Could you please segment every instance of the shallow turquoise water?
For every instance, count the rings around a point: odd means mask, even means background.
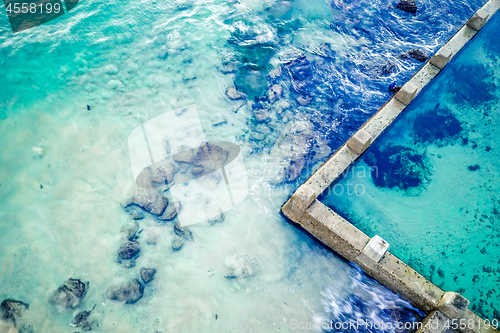
[[[500,237],[500,149],[497,138],[500,119],[500,75],[499,58],[500,18],[497,14],[484,28],[376,141],[343,179],[339,180],[322,200],[370,236],[379,235],[390,243],[392,252],[446,291],[458,291],[471,301],[471,309],[487,319],[499,319],[500,279],[500,249],[497,244]],[[376,166],[372,173],[369,166]]]
[[[485,1],[462,2],[422,1],[422,9],[415,17],[387,9],[388,1],[370,3],[309,1],[282,2],[170,1],[109,2],[83,1],[70,13],[50,23],[13,35],[9,30],[6,14],[0,17],[0,168],[0,299],[13,298],[31,304],[24,316],[35,332],[67,332],[77,312],[94,308],[95,331],[110,332],[251,332],[291,331],[290,321],[307,322],[329,319],[339,321],[357,317],[385,320],[416,320],[422,314],[288,223],[279,214],[279,208],[301,181],[324,161],[389,95],[386,88],[393,79],[404,81],[422,64],[414,60],[400,58],[400,54],[415,46],[431,54]],[[179,252],[173,251],[173,222],[161,222],[149,213],[139,222],[141,251],[135,267],[129,269],[117,263],[121,227],[132,220],[121,205],[135,185],[128,144],[129,135],[140,125],[165,113],[195,104],[205,139],[240,145],[248,182],[248,197],[234,209],[225,212],[224,222],[213,227],[204,222],[190,226],[195,242],[187,242]],[[269,118],[259,122],[246,100],[231,101],[224,92],[247,73],[249,67],[264,74],[264,84],[250,85],[250,93],[274,83],[283,85],[282,97],[275,103],[261,102],[269,111]],[[104,297],[108,287],[125,279],[138,278],[140,266],[157,268],[155,280],[145,287],[144,297],[135,304],[119,304]],[[69,278],[79,278],[91,284],[82,306],[59,314],[47,303],[51,296]],[[261,271],[249,278],[227,279],[228,270],[245,254],[257,259]],[[290,157],[286,139],[299,128],[305,141],[291,141],[299,155]],[[165,132],[182,139],[191,136],[175,126],[166,126]],[[305,55],[304,76],[288,63]],[[313,98],[310,104],[302,107],[296,99],[302,95]],[[289,159],[306,163],[294,174]],[[389,62],[395,64],[387,75],[376,74]],[[266,74],[279,67],[283,74],[275,80]],[[299,152],[314,145],[314,154],[302,156]],[[428,27],[428,34],[420,34],[421,27]],[[284,179],[282,165],[289,167]]]

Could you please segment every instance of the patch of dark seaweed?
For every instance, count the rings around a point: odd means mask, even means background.
[[[411,148],[398,145],[385,147],[382,151],[375,146],[369,150],[363,160],[371,167],[373,183],[378,187],[383,188],[397,189],[405,191],[417,188],[423,188],[428,184],[432,173],[429,160],[425,153],[420,153]]]
[[[496,87],[491,79],[493,75],[487,68],[487,67],[481,64],[461,65],[456,64],[450,72],[449,86],[449,90],[453,95],[454,100],[456,104],[469,103],[473,108],[491,101],[495,100],[495,95],[492,93],[496,91]]]
[[[451,144],[458,140],[459,136],[463,130],[462,124],[449,109],[441,108],[438,102],[435,108],[420,115],[413,121],[413,135],[416,141],[427,144],[435,144],[439,146],[443,146]]]

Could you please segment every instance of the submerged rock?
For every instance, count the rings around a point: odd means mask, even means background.
[[[131,205],[136,205],[140,207],[144,210],[154,215],[161,215],[164,211],[168,203],[168,200],[160,194],[158,192],[156,189],[149,189],[137,187],[134,192],[132,196],[125,202],[124,206],[127,207]]]
[[[135,239],[136,234],[139,228],[137,221],[132,221],[121,228],[120,233],[122,237],[122,239],[127,240],[131,240]]]
[[[177,172],[176,168],[170,163],[169,163],[162,165],[155,170],[153,174],[152,182],[158,184],[170,183],[173,181],[175,173]]]
[[[478,164],[474,164],[476,165],[471,165],[467,167],[469,171],[473,171],[471,172],[475,171],[480,170],[480,165]]]
[[[397,189],[406,190],[425,186],[429,181],[432,173],[428,159],[424,154],[420,154],[414,150],[410,148],[402,146],[389,146],[381,151],[375,146],[367,154],[364,160],[370,167],[374,184],[378,187],[397,188]]]
[[[292,81],[292,87],[295,92],[302,95],[310,95],[313,89],[315,89],[314,78],[314,69],[313,62],[309,61],[304,55],[300,55],[300,56],[290,62],[286,63],[286,67],[291,77]]]
[[[166,46],[162,46],[159,51],[158,54],[158,58],[162,60],[168,59],[167,58],[169,54],[168,51],[168,49]]]
[[[141,268],[140,273],[141,278],[143,281],[143,282],[147,284],[153,280],[156,273],[156,269],[146,268]]]
[[[1,317],[4,321],[12,323],[16,328],[20,323],[20,319],[22,318],[24,311],[29,310],[29,304],[19,301],[11,299],[6,299],[1,303],[0,307],[0,311]]]
[[[112,286],[107,289],[105,294],[108,299],[115,301],[121,302],[125,302],[125,304],[131,304],[135,303],[143,297],[144,289],[140,282],[136,279],[132,279],[132,280],[118,284]]]
[[[247,278],[252,276],[260,270],[260,266],[256,260],[248,255],[244,255],[236,259],[234,257],[227,259],[226,263],[229,267],[228,273],[224,277],[228,279],[241,278]]]
[[[194,239],[192,235],[192,233],[188,227],[181,227],[179,223],[176,223],[174,226],[174,232],[179,236],[185,239],[190,241],[194,241]]]
[[[272,32],[268,30],[269,33],[258,36],[257,39],[251,40],[244,40],[240,39],[238,42],[235,38],[230,38],[229,42],[236,41],[238,45],[235,47],[239,56],[239,59],[242,65],[243,70],[247,69],[262,70],[270,67],[270,61],[276,53],[276,48],[272,46],[276,40],[272,40],[277,36],[272,36]]]
[[[82,331],[90,331],[92,330],[92,326],[95,322],[90,317],[92,309],[91,311],[82,311],[78,313],[75,317],[73,321],[73,326],[82,329]]]
[[[204,210],[205,208],[205,212],[208,217],[208,223],[212,225],[216,223],[221,223],[225,220],[225,216],[220,208],[216,205],[205,205]]]
[[[396,6],[398,8],[406,12],[412,13],[415,14],[417,10],[417,4],[415,0],[400,0]]]
[[[133,219],[135,220],[139,220],[144,218],[144,216],[143,212],[138,209],[139,208],[134,207],[128,210],[128,212],[129,216]]]
[[[174,219],[177,215],[181,207],[181,206],[180,202],[175,202],[170,204],[169,204],[162,215],[163,216],[158,217],[158,219],[163,221],[170,220]]]
[[[262,141],[266,139],[266,135],[262,133],[258,132],[252,132],[251,134],[251,138],[255,141]]]
[[[422,316],[416,311],[412,309],[406,308],[400,308],[394,307],[396,308],[387,307],[389,308],[383,309],[383,313],[388,314],[393,322],[401,323],[414,322],[421,320]],[[398,330],[399,333],[409,333],[413,332],[413,328],[408,328],[410,329],[405,329],[400,331]]]
[[[198,176],[202,174],[205,170],[203,166],[195,166],[193,167],[191,172],[193,176]]]
[[[14,324],[10,322],[6,322],[0,319],[0,332],[4,333],[19,333],[19,331],[15,326]]]
[[[245,48],[249,46],[251,47],[260,46],[270,46],[275,44],[277,37],[274,30],[271,26],[264,24],[257,24],[244,20],[239,20],[233,23],[232,28],[231,37],[228,42],[231,44],[241,46]]]
[[[411,49],[408,53],[408,55],[412,57],[414,59],[421,62],[425,62],[426,61],[428,57],[427,56],[422,50],[418,49]]]
[[[74,279],[70,278],[60,287],[54,292],[49,302],[54,305],[59,312],[69,309],[74,309],[78,307],[81,303],[85,296],[88,290],[89,282],[83,282],[78,279]]]
[[[223,149],[217,145],[211,144],[205,141],[206,142],[202,142],[192,162],[193,165],[203,167],[205,172],[209,172],[213,170],[217,170],[222,168],[227,159],[228,153]]]
[[[278,78],[281,77],[282,73],[282,69],[281,66],[277,66],[277,67],[270,71],[268,75],[269,77],[269,78],[273,79],[273,80]]]
[[[220,71],[224,74],[229,74],[236,73],[238,69],[238,63],[233,61],[234,62],[224,62],[220,68]]]
[[[178,251],[182,248],[184,244],[184,241],[181,237],[175,236],[172,242],[172,248],[174,251]]]
[[[129,241],[122,245],[121,245],[118,251],[118,259],[134,259],[138,257],[140,250],[140,245],[138,242],[134,241]]]
[[[147,227],[145,233],[145,239],[146,243],[151,245],[155,245],[161,240],[163,227],[157,226],[153,226],[151,227]]]
[[[244,98],[244,95],[237,91],[237,89],[233,87],[231,87],[226,90],[226,95],[229,99],[234,100],[236,100]]]
[[[449,86],[447,90],[456,104],[461,105],[465,103],[476,109],[482,104],[498,100],[496,93],[498,90],[498,85],[495,81],[490,79],[495,75],[490,65],[472,63],[462,64],[457,63],[449,72],[450,77],[449,81]],[[474,75],[470,75],[469,73],[474,73]],[[467,76],[466,80],[462,79]],[[497,43],[489,43],[492,44],[499,44]]]
[[[182,173],[186,173],[186,172],[189,168],[189,164],[184,163],[180,163],[179,166],[179,171]]]
[[[182,145],[184,146],[179,146],[178,151],[173,157],[175,162],[179,164],[180,165],[185,165],[186,169],[185,170],[181,170],[181,172],[185,172],[189,166],[185,164],[190,164],[192,161],[194,157],[194,151],[187,146]]]
[[[316,51],[316,53],[322,57],[326,58],[335,59],[336,55],[336,51],[332,50],[332,47],[330,43],[324,43],[320,45]]]

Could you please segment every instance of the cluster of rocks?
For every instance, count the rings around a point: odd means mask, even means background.
[[[314,125],[307,120],[299,121],[290,121],[293,116],[284,116],[284,111],[294,107],[286,98],[292,92],[296,97],[293,102],[296,107],[305,107],[311,104],[315,95],[316,80],[313,73],[314,63],[303,55],[298,56],[269,72],[266,84],[267,92],[252,100],[247,100],[245,106],[253,112],[255,122],[249,125],[250,129],[249,137],[256,149],[274,141],[274,145],[269,154],[271,161],[272,169],[269,173],[273,183],[289,182],[296,180],[307,165],[308,160],[316,161],[328,155],[331,151],[326,141],[319,139],[314,130]],[[247,93],[232,87],[227,90],[226,95],[233,100],[240,100],[248,97]],[[289,74],[289,78],[291,82],[291,91],[285,93],[282,76],[285,71]],[[276,133],[273,129],[277,127],[273,119],[279,119],[286,124],[283,130]],[[330,57],[333,51],[328,47],[322,47],[322,54]],[[245,89],[252,89],[240,83],[239,87]]]
[[[285,27],[272,20],[272,14],[277,4],[272,4],[268,24],[252,22],[238,19],[233,24],[232,35],[228,41],[236,50],[239,58],[224,61],[220,69],[222,73],[227,74],[237,73],[234,77],[234,86],[227,89],[226,94],[227,98],[234,101],[244,100],[239,106],[245,106],[254,113],[256,121],[262,123],[269,122],[274,115],[273,104],[288,96],[283,84],[285,80],[284,71],[289,64],[293,70],[294,64],[288,62],[283,69],[282,65],[271,69],[270,61],[275,56],[280,37],[280,32],[286,32]],[[293,102],[300,106],[299,102],[305,105],[313,99],[299,93]],[[288,28],[299,29],[299,25],[292,25]],[[285,6],[285,10],[291,9]],[[327,51],[320,54],[328,54]],[[276,12],[281,13],[281,9]]]
[[[79,308],[88,292],[89,286],[89,282],[85,282],[79,279],[70,278],[54,292],[49,300],[50,303],[58,313],[62,313]],[[77,328],[81,328],[84,331],[91,331],[96,322],[90,316],[93,309],[92,310],[79,312],[74,318],[72,326]]]
[[[88,291],[89,286],[89,282],[84,282],[79,279],[70,278],[65,283],[52,293],[49,302],[58,313],[62,313],[76,309],[80,307]],[[5,299],[0,306],[0,318],[4,321],[14,326],[19,333],[33,333],[33,327],[27,324],[23,317],[24,312],[29,310],[29,304],[19,301],[11,299]],[[79,312],[75,317],[72,324],[73,327],[82,329],[83,332],[91,331],[93,326],[96,325],[95,321],[90,317],[92,310]]]
[[[412,136],[416,143],[433,144],[440,146],[450,145],[458,141],[464,129],[464,125],[454,114],[451,110],[446,107],[442,107],[438,102],[433,109],[425,112],[420,115],[413,121]],[[429,126],[429,124],[438,124],[438,126]]]
[[[123,265],[128,268],[135,267],[135,259],[137,259],[139,255],[141,248],[140,243],[136,240],[138,239],[139,225],[137,221],[133,219],[133,221],[123,226],[120,231],[122,243],[118,250],[117,257],[117,262]]]
[[[335,52],[329,43],[323,43],[308,53],[291,49],[280,53],[279,65],[270,64],[275,54],[272,50],[277,49],[282,38],[301,26],[291,22],[284,23],[277,17],[291,9],[280,1],[270,4],[266,23],[235,19],[229,44],[234,47],[237,56],[226,60],[220,69],[223,74],[235,74],[233,85],[227,88],[225,95],[231,101],[230,105],[234,112],[242,110],[251,112],[253,116],[249,121],[249,130],[240,138],[246,141],[252,153],[264,152],[269,154],[269,158],[274,162],[273,183],[289,182],[297,179],[308,163],[315,163],[324,157],[324,150],[330,152],[327,139],[316,140],[321,129],[313,133],[315,125],[310,121],[314,112],[311,108],[331,97],[324,94],[329,89],[321,76],[322,70],[330,67],[335,60]],[[308,122],[306,133],[299,131],[297,139],[293,138],[295,128],[302,126],[301,121]],[[293,147],[297,153],[287,153],[281,147],[288,145]],[[308,150],[324,144],[328,147],[315,151]],[[304,115],[300,121],[294,121],[299,113]],[[274,145],[270,152],[267,148]]]
[[[136,187],[134,192],[130,198],[124,203],[124,206],[127,207],[131,205],[135,205],[141,208],[145,211],[153,215],[159,216],[163,213],[168,204],[168,200],[163,196],[156,190],[150,188]]]
[[[182,145],[177,148],[177,152],[174,154],[172,159],[165,160],[160,166],[153,167],[151,179],[152,185],[159,187],[165,192],[175,183],[175,177],[177,173],[184,174],[191,169],[191,175],[195,178],[208,174],[223,167],[227,160],[228,152],[219,146],[205,141],[196,148],[192,148]],[[142,196],[134,194],[125,205],[135,204],[150,213],[157,216],[161,215],[168,204],[167,198],[157,198],[158,192],[152,191],[149,195],[152,202],[156,210],[151,210],[142,199]],[[187,177],[181,176],[185,183]],[[146,187],[140,191],[145,193]],[[149,190],[154,189],[150,185]]]
[[[178,214],[182,207],[181,202],[171,202],[163,195],[175,182],[178,176],[182,183],[202,176],[204,181],[217,185],[221,180],[220,172],[213,172],[223,168],[228,161],[228,157],[231,151],[231,147],[222,146],[204,141],[195,149],[184,146],[178,147],[177,152],[163,162],[160,166],[152,167],[151,178],[151,185],[145,188],[137,187],[131,196],[122,204],[134,221],[122,228],[122,244],[118,251],[118,262],[126,267],[135,267],[135,261],[140,254],[141,246],[138,240],[139,228],[137,221],[144,219],[144,213],[149,213],[160,223],[175,221]],[[183,247],[185,241],[194,241],[192,233],[188,227],[181,226],[178,220],[173,226],[174,238],[172,242],[172,250],[177,251]],[[224,215],[218,205],[211,205],[207,203],[205,207],[205,212],[209,218],[208,222],[212,225],[224,221]],[[152,245],[156,244],[160,233],[158,228],[148,227],[146,233],[146,242]],[[165,155],[170,155],[170,149],[167,143]]]
[[[144,287],[138,279],[130,279],[123,282],[111,285],[105,292],[105,296],[110,300],[127,304],[134,304],[142,298],[144,294]],[[149,284],[153,280],[156,273],[156,269],[143,267],[140,271],[140,277],[144,284],[145,285]]]
[[[181,207],[179,202],[169,203],[168,199],[161,195],[156,188],[148,189],[137,187],[134,193],[124,204],[133,220],[129,223],[123,226],[121,230],[122,243],[118,251],[117,262],[128,268],[135,267],[135,261],[138,257],[140,253],[141,247],[138,241],[138,234],[143,230],[139,231],[139,225],[137,221],[145,218],[141,211],[139,215],[136,208],[139,207],[157,218],[159,222],[172,221],[176,217]],[[147,243],[154,245],[157,241],[157,234],[151,234],[148,238]],[[177,245],[176,250],[180,249]]]

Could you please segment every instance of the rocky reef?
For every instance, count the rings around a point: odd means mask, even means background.
[[[131,304],[135,303],[140,300],[143,296],[144,292],[144,288],[140,282],[136,278],[128,281],[110,286],[106,291],[105,296],[109,299],[113,301],[122,302],[125,304]]]
[[[430,163],[426,155],[418,152],[411,148],[397,145],[395,146],[388,146],[380,150],[375,146],[371,147],[364,157],[364,161],[370,166],[373,182],[377,187],[396,188],[404,191],[416,188],[421,188],[427,185],[432,174]]]

